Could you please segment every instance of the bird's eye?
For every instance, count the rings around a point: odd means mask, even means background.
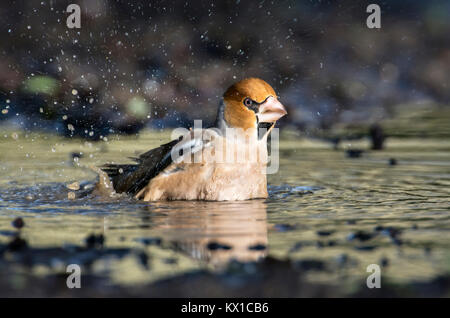
[[[247,107],[251,107],[253,105],[253,101],[249,98],[245,98],[244,101],[244,105]]]

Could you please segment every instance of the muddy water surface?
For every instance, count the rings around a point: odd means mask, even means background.
[[[369,149],[366,141],[342,143],[339,150],[324,142],[287,135],[282,138],[279,173],[269,177],[269,199],[240,202],[173,202],[143,203],[126,198],[108,199],[82,195],[83,189],[87,191],[96,175],[88,166],[98,166],[108,161],[121,162],[169,140],[169,132],[146,131],[138,137],[111,137],[106,141],[94,143],[60,138],[45,134],[26,134],[6,128],[0,135],[0,244],[8,244],[17,234],[11,223],[18,216],[26,222],[19,236],[26,241],[29,248],[61,248],[85,245],[89,234],[104,235],[103,248],[128,251],[120,256],[114,254],[91,261],[90,273],[106,275],[112,284],[133,285],[156,281],[200,269],[220,272],[232,258],[244,262],[254,261],[269,256],[297,261],[307,270],[308,280],[353,289],[365,285],[368,264],[380,264],[383,279],[400,284],[430,280],[449,272],[450,264],[450,141],[441,139],[389,139],[384,152],[365,151],[360,158],[349,158],[344,150],[351,148]],[[76,257],[71,259],[56,254],[26,270],[37,276],[63,271],[67,263],[80,261]],[[76,181],[80,183],[81,190],[71,190],[67,186]],[[24,271],[21,261],[15,262],[13,271]],[[395,158],[396,164],[390,164],[390,158]],[[74,200],[69,192],[76,192]]]

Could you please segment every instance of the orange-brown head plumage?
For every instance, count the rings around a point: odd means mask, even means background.
[[[286,112],[281,104],[278,102],[276,94],[274,90],[268,83],[261,79],[257,78],[246,78],[234,84],[228,88],[223,97],[224,99],[224,119],[228,127],[248,129],[257,128],[258,120],[268,118],[262,115],[261,111],[269,112],[269,110],[274,110],[272,106],[276,104],[276,111],[279,116],[271,117],[269,121],[272,122],[286,114]]]

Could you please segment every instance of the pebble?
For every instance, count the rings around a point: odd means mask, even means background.
[[[377,246],[367,245],[365,246],[358,246],[354,248],[361,251],[371,251],[377,248],[375,247]]]
[[[94,234],[90,234],[85,240],[85,241],[87,248],[102,247],[104,247],[103,246],[105,240],[103,234],[96,235]]]
[[[377,234],[367,233],[362,231],[358,231],[348,235],[347,238],[349,241],[356,240],[354,239],[361,241],[366,241],[371,239]]]
[[[15,252],[23,250],[27,248],[28,246],[27,242],[23,239],[17,236],[10,242],[9,241],[8,247],[7,245],[8,250]]]
[[[346,151],[347,157],[352,158],[360,158],[362,155],[364,151],[365,150],[357,149],[349,149],[347,150]]]
[[[372,144],[372,149],[375,150],[382,150],[384,146],[384,142],[386,138],[384,134],[383,130],[381,126],[377,124],[375,124],[370,127],[369,134],[371,138]]]
[[[80,189],[80,184],[78,182],[74,182],[72,183],[67,185],[66,187],[71,190],[76,191]]]
[[[84,157],[83,153],[79,152],[72,152],[71,155],[72,160],[79,159]]]
[[[280,232],[284,232],[291,231],[296,229],[296,226],[288,224],[276,224],[274,227],[274,229]]]
[[[162,239],[157,237],[145,237],[143,238],[139,238],[135,240],[147,246],[150,245],[161,245],[162,241]]]
[[[25,224],[22,218],[20,217],[19,217],[15,219],[11,223],[14,228],[21,229]]]
[[[334,233],[334,231],[327,231],[321,230],[323,231],[319,231],[315,232],[318,234],[316,235],[323,236],[328,236]]]
[[[140,262],[143,266],[144,268],[148,269],[149,267],[149,259],[148,255],[144,252],[139,252],[137,256]]]

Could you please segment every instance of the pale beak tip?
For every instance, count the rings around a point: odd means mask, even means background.
[[[285,108],[276,98],[271,97],[264,103],[263,103],[258,114],[258,115],[260,122],[275,122],[287,114],[287,112]]]

